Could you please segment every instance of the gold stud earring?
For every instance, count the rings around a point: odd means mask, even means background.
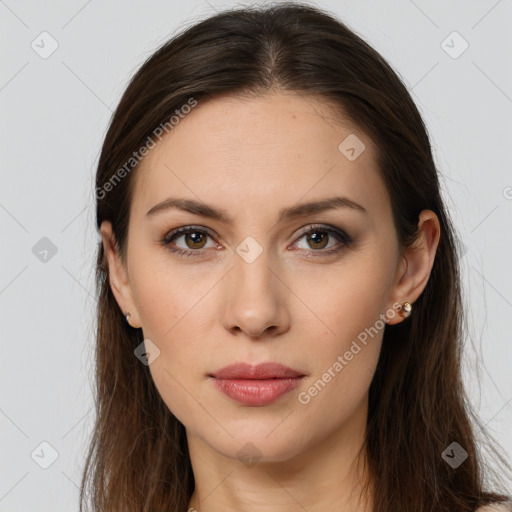
[[[404,302],[401,307],[399,311],[399,314],[404,318],[406,318],[410,316],[412,309],[412,305],[408,302]]]
[[[142,327],[133,326],[130,322],[130,316],[131,316],[128,312],[125,316],[125,319],[129,326],[135,329],[141,328]]]

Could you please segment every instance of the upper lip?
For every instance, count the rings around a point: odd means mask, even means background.
[[[278,378],[288,378],[303,377],[305,374],[276,362],[267,362],[256,365],[241,362],[228,365],[214,372],[210,376],[221,379],[254,379],[256,380]]]

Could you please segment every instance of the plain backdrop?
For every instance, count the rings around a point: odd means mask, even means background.
[[[236,2],[157,0],[150,2],[135,1],[53,0],[49,2],[0,0],[0,120],[2,148],[0,166],[0,323],[2,342],[0,365],[0,511],[78,511],[78,486],[92,424],[94,289],[93,272],[99,236],[95,229],[93,179],[101,145],[111,115],[130,77],[154,50],[177,31],[225,7],[241,5]],[[512,344],[509,321],[512,317],[512,158],[511,154],[512,100],[511,40],[512,2],[506,1],[337,0],[316,2],[317,6],[330,10],[380,52],[397,71],[413,95],[428,128],[441,177],[444,195],[455,223],[464,252],[462,269],[471,335],[466,341],[464,373],[472,404],[510,460],[512,452]]]

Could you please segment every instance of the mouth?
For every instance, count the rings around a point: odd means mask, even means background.
[[[226,366],[208,376],[220,379],[233,379],[256,380],[303,377],[306,375],[294,369],[279,363],[269,362],[259,364],[254,366],[244,362],[240,363],[236,363]]]
[[[210,379],[217,389],[229,398],[243,405],[250,406],[262,406],[270,404],[297,387],[305,376],[305,374],[292,368],[276,363],[269,362],[253,366],[246,363],[236,363],[225,367],[209,375]]]

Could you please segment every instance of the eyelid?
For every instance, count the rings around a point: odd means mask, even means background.
[[[328,224],[314,223],[304,225],[295,235],[295,237],[301,237],[306,234],[315,229],[322,230],[336,234],[340,236],[345,235],[347,239],[351,237],[342,229]],[[169,240],[176,235],[190,232],[194,230],[200,231],[204,231],[214,239],[218,236],[209,228],[199,225],[186,225],[181,227],[171,230],[162,238]]]
[[[295,241],[292,243],[296,243],[305,235],[316,231],[325,232],[332,237],[336,238],[340,242],[336,245],[342,245],[342,247],[346,247],[350,245],[354,242],[354,238],[343,229],[328,224],[312,223],[300,229],[298,233],[295,236]],[[308,251],[315,253],[320,256],[321,254],[327,255],[334,252],[338,252],[342,248],[336,247],[328,249],[320,250],[311,249]]]
[[[327,249],[294,249],[300,251],[315,254],[315,256],[328,256],[340,252],[343,248],[352,244],[354,240],[345,230],[328,224],[312,223],[303,227],[295,234],[294,243],[296,243],[305,235],[311,232],[318,231],[323,231],[327,233],[338,240],[338,244],[334,247]],[[216,236],[211,229],[204,226],[196,225],[185,225],[170,231],[161,238],[161,243],[169,250],[184,256],[201,256],[204,252],[206,248],[194,249],[184,249],[171,246],[171,241],[181,236],[194,231],[204,232],[218,244]]]
[[[180,235],[195,231],[203,231],[209,235],[212,239],[216,239],[216,236],[212,230],[204,226],[196,225],[187,225],[171,230],[166,234],[162,238],[163,241],[171,241],[171,239]]]

